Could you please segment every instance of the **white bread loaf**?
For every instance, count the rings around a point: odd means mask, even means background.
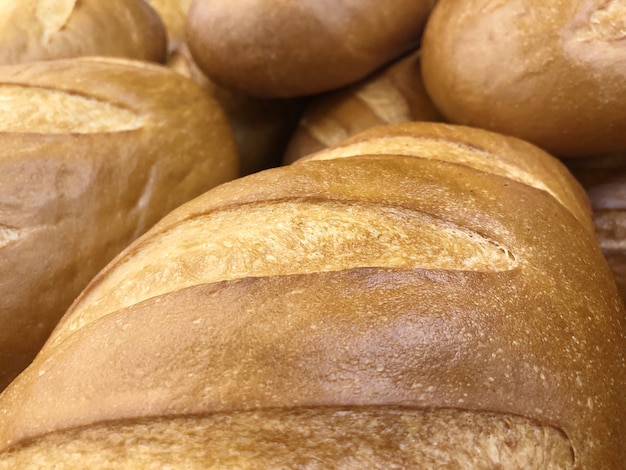
[[[34,461],[47,467],[129,468],[173,465],[188,468],[396,468],[535,468],[620,469],[626,459],[626,395],[626,315],[611,273],[595,241],[585,193],[561,163],[527,143],[483,131],[440,124],[411,124],[372,129],[341,146],[288,166],[254,174],[217,187],[172,212],[110,263],[78,298],[31,366],[0,395],[0,459],[7,468],[24,468]]]
[[[488,129],[525,139],[560,157],[585,157],[626,150],[626,2],[622,0],[551,0],[548,8],[543,0],[512,1],[470,0],[439,0],[430,15],[424,32],[422,46],[422,68],[425,86],[434,103],[449,122]]]
[[[167,40],[165,28],[157,13],[143,0],[2,0],[0,7],[0,64],[12,64],[33,61],[85,56],[116,56],[150,61],[161,62],[165,60],[167,49]]]
[[[82,58],[29,63],[0,67],[0,290],[0,389],[4,388],[32,359],[67,308],[95,274],[120,251],[172,209],[212,187],[237,176],[238,164],[233,137],[221,108],[193,82],[166,68],[145,62],[108,58]]]

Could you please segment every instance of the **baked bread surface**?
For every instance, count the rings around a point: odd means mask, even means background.
[[[199,67],[210,77],[225,87],[240,89],[251,95],[269,97],[294,97],[324,92],[353,83],[418,45],[424,25],[434,2],[430,0],[395,1],[392,8],[376,0],[346,0],[339,2],[327,0],[286,1],[270,0],[239,0],[226,3],[219,0],[196,0],[191,3],[187,26],[187,37],[190,50]]]
[[[30,362],[64,312],[93,276],[120,251],[172,209],[214,186],[237,176],[238,162],[232,135],[221,108],[191,81],[163,67],[143,62],[109,58],[84,58],[22,64],[0,68],[0,106],[4,111],[0,118],[0,369],[0,388],[4,388],[13,377]]]
[[[325,158],[325,152],[290,166],[268,170],[219,186],[170,213],[106,267],[75,302],[33,364],[0,397],[2,458],[60,458],[59,447],[88,460],[103,438],[128,443],[105,451],[106,457],[123,462],[148,455],[144,438],[160,452],[177,454],[180,436],[193,435],[180,445],[222,449],[211,458],[243,465],[301,466],[317,457],[354,466],[364,462],[387,468],[413,462],[421,452],[452,467],[465,461],[510,462],[512,468],[621,468],[625,455],[626,316],[615,283],[595,239],[582,189],[559,162],[545,153],[535,158],[551,171],[524,182],[516,172],[491,171],[485,163],[494,159],[490,144],[517,147],[517,140],[453,126],[415,124],[377,129],[367,149],[367,135],[356,136],[361,150]],[[413,135],[413,144],[384,153],[384,134],[392,140]],[[453,161],[453,150],[463,140],[472,157]],[[180,453],[201,465],[208,457],[199,450]],[[422,158],[434,139],[440,150]],[[574,194],[570,203],[555,188]],[[281,448],[281,435],[294,437]],[[385,428],[391,433],[360,432]]]
[[[560,157],[580,157],[601,155],[626,149],[626,6],[623,0],[553,0],[549,8],[540,0],[493,1],[489,0],[439,0],[429,17],[422,41],[422,69],[426,88],[436,106],[449,122],[489,129],[525,139]]]
[[[438,121],[442,119],[423,87],[420,69],[420,50],[415,50],[382,68],[376,73],[355,84],[336,91],[312,98],[290,139],[283,159],[284,163],[291,163],[299,158],[337,144],[355,134],[375,126],[389,124],[397,124],[412,121]]]
[[[0,64],[12,64],[35,61],[84,56],[113,56],[158,62],[162,62],[166,59],[167,45],[167,37],[164,25],[156,11],[143,0],[4,0],[0,6]]]

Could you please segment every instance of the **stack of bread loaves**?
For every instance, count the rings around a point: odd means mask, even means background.
[[[626,469],[626,285],[619,276],[626,266],[619,179],[606,173],[626,150],[626,7],[623,0],[554,0],[547,8],[536,0],[395,0],[392,4],[371,0],[6,0],[0,10],[0,274],[0,469],[273,468],[393,468]]]
[[[57,468],[449,468],[619,468],[626,459],[626,394],[626,318],[623,304],[596,241],[584,192],[561,163],[528,143],[481,130],[440,124],[414,124],[375,128],[292,165],[258,173],[223,184],[173,211],[123,252],[95,278],[70,309],[34,362],[0,397],[0,443],[4,468],[24,468],[30,463]]]
[[[240,174],[245,175],[280,164],[287,143],[305,104],[303,98],[284,99],[255,97],[244,91],[228,86],[219,85],[204,71],[199,68],[191,55],[186,41],[187,29],[186,20],[191,4],[191,0],[148,0],[160,15],[167,29],[169,40],[169,51],[166,63],[171,68],[195,81],[221,104],[226,114],[237,144],[241,164]]]
[[[142,1],[40,1],[5,1],[0,8],[0,62],[6,64],[0,67],[0,236],[0,391],[31,361],[61,316],[88,282],[118,252],[172,209],[214,186],[238,176],[238,163],[232,133],[218,104],[190,80],[147,60],[165,60],[166,36],[162,22],[154,10]],[[101,56],[82,59],[80,55]]]

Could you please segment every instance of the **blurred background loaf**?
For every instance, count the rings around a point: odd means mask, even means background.
[[[626,301],[626,153],[621,154],[613,154],[600,157],[569,159],[565,160],[568,167],[586,190],[590,201],[599,244],[612,269],[622,296]]]
[[[84,58],[47,61],[0,67],[0,254],[0,388],[4,388],[32,359],[66,309],[94,275],[124,247],[172,209],[212,187],[237,176],[238,162],[233,137],[221,108],[192,81],[164,67],[128,59]]]
[[[191,0],[144,0],[153,7],[160,17],[165,27],[168,40],[168,52],[171,53],[180,48],[186,41],[186,29],[187,17],[191,2]]]
[[[183,45],[170,54],[167,65],[174,70],[194,80],[221,105],[225,112],[234,135],[241,163],[240,176],[246,175],[280,165],[290,137],[304,109],[306,101],[300,98],[288,99],[269,99],[253,97],[243,92],[218,85],[207,77],[196,65],[186,45]]]

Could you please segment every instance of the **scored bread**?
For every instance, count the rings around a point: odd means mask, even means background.
[[[277,409],[194,416],[156,418],[134,421],[111,422],[44,436],[33,445],[27,445],[0,462],[0,468],[32,468],[34,463],[59,469],[87,468],[92,469],[182,468],[189,470],[236,468],[339,468],[344,469],[383,468],[403,469],[418,468],[491,468],[552,470],[570,468],[574,459],[565,436],[557,430],[517,416],[434,409],[416,411],[402,407],[365,407],[337,408],[325,407],[314,409],[281,410]],[[493,443],[505,439],[508,445],[496,449]],[[447,449],[455,449],[455,453],[447,453]]]
[[[442,118],[432,103],[423,86],[420,69],[420,51],[416,50],[383,68],[373,75],[356,84],[334,92],[312,98],[290,140],[283,159],[284,163],[291,163],[299,158],[336,144],[361,131],[377,125],[394,124],[412,121],[440,121]]]
[[[123,248],[172,209],[214,186],[237,176],[238,164],[232,135],[221,108],[193,82],[166,68],[145,62],[108,58],[81,58],[28,63],[0,68],[0,276],[0,389],[4,388],[32,359],[66,309],[94,275]]]
[[[116,56],[158,62],[165,61],[167,48],[167,39],[164,25],[156,12],[143,0],[3,0],[0,6],[0,64],[12,64],[32,61],[85,56]]]
[[[113,468],[183,462],[187,468],[270,467],[420,468],[435,465],[457,468],[467,464],[512,468],[619,468],[625,458],[626,316],[615,283],[595,240],[585,193],[560,162],[526,143],[480,130],[437,124],[414,124],[373,128],[339,149],[329,149],[307,159],[225,183],[173,211],[102,270],[71,307],[31,366],[0,395],[0,462],[11,468],[20,468],[19,462]]]

